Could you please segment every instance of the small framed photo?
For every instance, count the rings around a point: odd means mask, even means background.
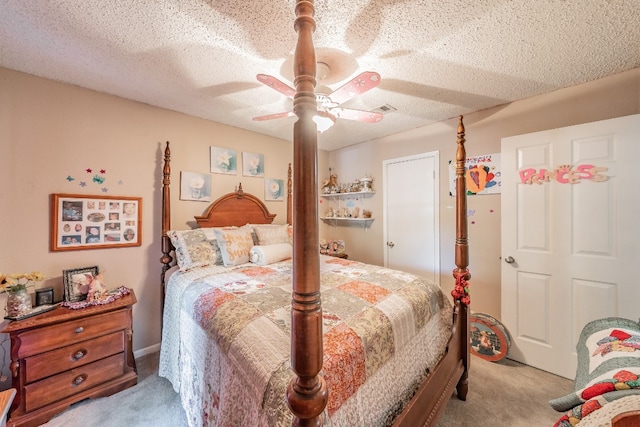
[[[90,266],[92,267],[87,267],[65,270],[63,270],[64,300],[68,302],[73,302],[85,300],[89,291],[89,286],[93,280],[93,278],[97,276],[99,272],[98,266]]]
[[[36,289],[35,293],[36,295],[35,302],[36,300],[36,306],[46,305],[53,304],[54,300],[54,295],[53,288],[49,287],[49,288]]]
[[[334,240],[329,243],[329,249],[328,253],[331,255],[340,255],[345,253],[345,245],[344,240]]]
[[[88,249],[100,249],[141,245],[142,198],[98,195],[52,194],[51,235],[51,251],[62,251]]]

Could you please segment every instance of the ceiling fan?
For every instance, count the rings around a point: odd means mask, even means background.
[[[339,88],[329,94],[316,93],[318,115],[314,119],[318,125],[318,131],[322,132],[332,126],[337,119],[343,119],[371,123],[379,122],[384,116],[379,112],[350,109],[339,107],[344,103],[378,86],[381,79],[380,75],[375,72],[367,71],[360,74]],[[297,91],[271,75],[257,74],[257,80],[266,85],[292,99]],[[290,111],[254,117],[253,121],[262,121],[286,117],[294,116],[294,112]],[[328,73],[328,65],[318,62],[317,67],[318,80]]]

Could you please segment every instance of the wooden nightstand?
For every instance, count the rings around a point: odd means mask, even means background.
[[[128,295],[107,304],[74,310],[63,307],[22,320],[12,322],[1,332],[10,334],[12,383],[17,392],[11,408],[8,426],[39,426],[74,403],[87,398],[104,397],[125,389],[137,383],[137,373],[132,350],[132,307],[136,300],[133,291]]]

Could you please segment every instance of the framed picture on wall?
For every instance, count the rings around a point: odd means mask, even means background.
[[[243,152],[242,156],[243,166],[243,176],[249,176],[260,177],[264,176],[264,155],[259,153]]]
[[[211,175],[193,172],[181,171],[180,192],[180,200],[187,200],[207,202],[211,202]]]
[[[278,179],[265,178],[265,201],[284,201],[284,180]]]
[[[235,175],[237,174],[237,155],[236,151],[228,148],[211,146],[210,149],[210,168],[212,173]]]
[[[52,194],[52,205],[50,239],[51,251],[58,251],[113,248],[119,247],[140,246],[141,241],[142,198],[138,197],[66,194]]]

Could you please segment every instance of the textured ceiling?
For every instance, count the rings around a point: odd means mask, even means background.
[[[329,73],[319,84],[318,89],[329,93],[363,71],[377,71],[383,78],[378,87],[342,105],[347,108],[372,110],[388,104],[397,110],[385,114],[381,123],[369,124],[339,119],[335,126],[318,137],[320,147],[329,150],[423,126],[434,122],[611,75],[640,66],[640,0],[319,0],[315,1],[317,29],[314,36],[318,60],[329,64]],[[292,57],[296,42],[294,0],[231,1],[177,0],[46,0],[38,1],[0,0],[0,66],[84,87],[291,141],[294,117],[265,121],[251,121],[254,116],[290,111],[292,100],[255,80],[258,73],[271,74],[293,86]]]

